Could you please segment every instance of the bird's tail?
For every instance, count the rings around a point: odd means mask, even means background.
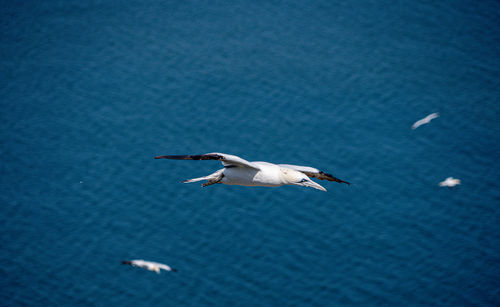
[[[199,181],[206,180],[210,182],[217,182],[221,180],[223,175],[222,176],[222,171],[224,170],[219,170],[207,176],[201,177],[185,180],[182,182],[185,183],[197,182]]]
[[[185,183],[189,183],[196,182],[204,180],[208,180],[210,179],[210,175],[208,176],[207,176],[196,178],[185,180],[181,182]]]

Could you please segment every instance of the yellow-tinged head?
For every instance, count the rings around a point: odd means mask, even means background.
[[[327,191],[324,187],[317,183],[311,180],[308,176],[301,172],[292,169],[286,168],[280,168],[284,184],[291,185],[296,185],[315,188],[316,189],[324,191]]]

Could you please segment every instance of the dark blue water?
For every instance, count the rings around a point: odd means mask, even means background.
[[[430,305],[445,306],[500,304],[500,120],[500,3],[494,1],[169,1],[2,1],[0,20],[1,107],[0,136],[0,299],[1,305],[60,306],[338,306],[345,305],[384,306]],[[322,181],[328,192],[292,186],[275,188],[182,184],[181,180],[206,175],[220,168],[219,162],[153,160],[154,156],[164,154],[198,154],[215,151],[230,153],[251,160],[314,166],[350,182],[351,186]],[[178,269],[178,273],[155,273],[120,265],[121,259],[144,259],[166,263]],[[409,130],[414,121],[436,111],[442,116],[415,130]],[[462,184],[452,189],[438,187],[439,182],[450,176],[461,179]]]

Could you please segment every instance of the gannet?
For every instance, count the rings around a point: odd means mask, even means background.
[[[439,113],[433,113],[431,114],[430,114],[424,118],[419,120],[412,125],[411,129],[415,129],[422,125],[429,123],[431,120],[436,118],[439,117]]]
[[[283,164],[274,164],[266,162],[249,162],[237,156],[221,153],[209,153],[200,155],[166,155],[154,157],[157,159],[165,158],[165,159],[188,160],[220,160],[225,167],[207,176],[185,180],[184,183],[188,183],[206,180],[208,181],[202,185],[203,187],[218,183],[230,185],[255,186],[260,186],[275,187],[285,185],[294,185],[310,187],[320,190],[327,191],[324,187],[313,181],[308,177],[313,177],[322,180],[334,181],[349,184],[349,183],[312,167]]]
[[[439,183],[439,186],[444,187],[454,187],[456,185],[460,184],[460,179],[456,179],[452,177],[448,177],[443,181]]]
[[[155,262],[148,261],[142,260],[135,260],[127,261],[129,260],[124,260],[120,263],[129,265],[146,269],[152,271],[157,272],[155,273],[160,274],[160,270],[163,269],[163,270],[176,272],[177,270],[167,265]]]

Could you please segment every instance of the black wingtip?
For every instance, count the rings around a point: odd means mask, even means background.
[[[187,155],[159,155],[161,156],[156,156],[155,159],[166,159],[183,160],[190,160],[191,158],[191,156]]]
[[[350,183],[348,182],[335,177],[335,176],[332,175],[324,172],[321,172],[319,173],[325,176],[330,178],[326,180],[333,181],[340,183],[344,183],[348,185],[350,185]]]
[[[123,260],[121,262],[122,264],[126,264],[129,265],[133,263],[131,261]]]
[[[338,180],[339,183],[344,183],[348,185],[350,185],[350,183],[346,181],[339,179]]]
[[[204,154],[200,155],[166,155],[156,156],[155,159],[159,159],[166,158],[164,159],[184,160],[222,160],[225,158],[221,155],[215,154]]]

